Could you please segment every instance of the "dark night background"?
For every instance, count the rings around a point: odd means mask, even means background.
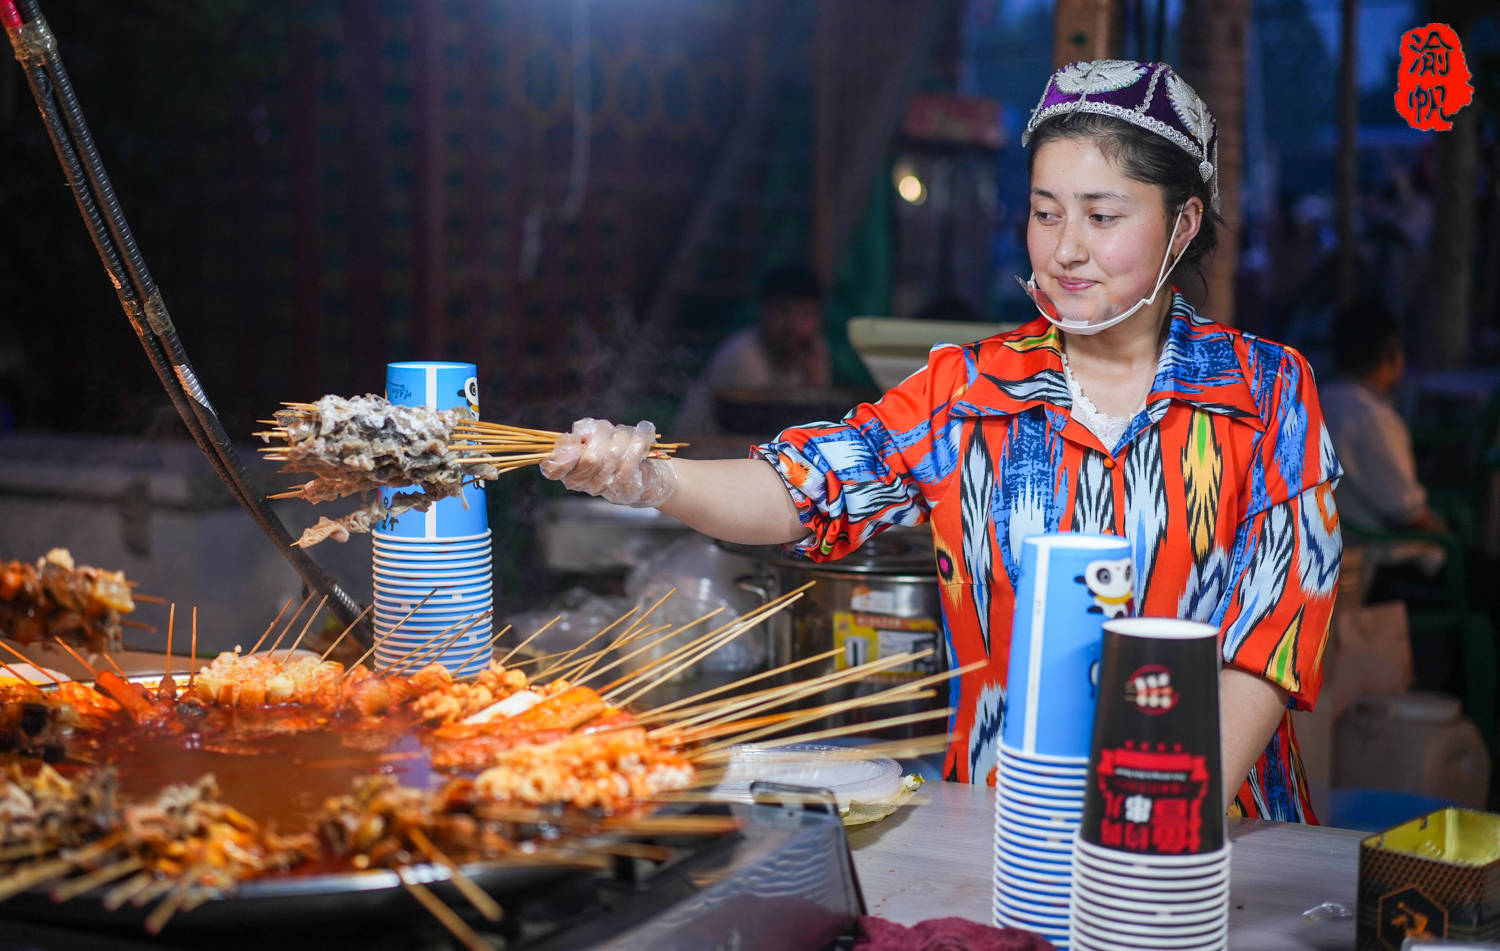
[[[267,4],[228,0],[206,4],[140,0],[116,4],[42,3],[130,224],[210,396],[237,439],[281,400],[381,390],[386,360],[465,359],[479,363],[487,417],[565,428],[571,402],[609,382],[609,354],[631,330],[625,317],[649,292],[671,241],[721,142],[743,85],[746,53],[734,45],[747,5],[734,1],[654,3],[658,16],[639,17],[631,4],[591,4],[588,46],[591,167],[585,204],[573,221],[556,220],[568,188],[573,141],[572,4],[480,0]],[[13,64],[0,71],[0,218],[9,223],[0,260],[0,286],[5,287],[4,394],[16,427],[164,435],[177,426],[91,247],[20,72]],[[529,213],[542,222],[535,269],[522,273],[523,231]],[[657,340],[658,366],[682,375],[684,339]],[[650,385],[639,392],[645,403],[666,391]]]
[[[813,4],[764,0],[641,0],[579,4],[544,0],[313,0],[297,3],[48,0],[43,6],[129,221],[207,391],[236,439],[281,400],[380,390],[389,359],[464,359],[478,363],[486,418],[559,429],[582,413],[669,420],[709,347],[745,320],[754,277],[779,260],[809,256],[817,202],[860,157],[818,141],[820,120],[854,142],[920,6],[891,0]],[[172,436],[179,430],[88,242],[19,68],[0,68],[0,285],[5,291],[0,387],[3,427]],[[1316,361],[1333,292],[1327,279],[1337,106],[1328,1],[1260,0],[1254,10],[1237,323],[1302,346]],[[1030,0],[975,0],[946,6],[913,87],[997,99],[1008,141],[994,160],[987,210],[963,245],[983,268],[974,305],[993,319],[1012,315],[1020,201],[1012,183],[1025,173],[1018,132],[1049,62],[1050,4]],[[1364,4],[1361,53],[1361,263],[1370,282],[1407,274],[1401,317],[1420,344],[1422,267],[1401,268],[1423,249],[1399,231],[1393,181],[1431,189],[1432,135],[1404,131],[1389,102],[1395,47],[1385,40],[1433,12],[1414,0]],[[903,295],[900,229],[909,227],[878,174],[865,220],[823,266],[838,275],[829,326],[841,384],[869,382],[843,340],[843,316],[895,312],[943,289],[921,273]],[[661,321],[648,319],[671,253],[738,120],[753,76],[769,80],[755,173],[711,226],[721,247]],[[1493,15],[1477,29],[1470,57],[1481,101],[1473,359],[1500,352],[1495,122],[1482,103],[1494,98],[1496,27]],[[1161,49],[1126,49],[1128,55],[1177,55],[1176,20],[1161,25]],[[567,207],[580,142],[586,147],[586,173]],[[1127,10],[1176,12],[1182,5],[1130,2]],[[575,110],[575,64],[589,80]]]

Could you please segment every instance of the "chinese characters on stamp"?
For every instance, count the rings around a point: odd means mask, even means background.
[[[1472,101],[1473,93],[1470,74],[1458,36],[1448,24],[1430,23],[1406,32],[1402,37],[1395,103],[1396,110],[1414,129],[1444,131],[1452,128],[1452,119],[1457,112]]]

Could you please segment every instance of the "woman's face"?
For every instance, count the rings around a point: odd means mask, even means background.
[[[1092,138],[1070,137],[1047,140],[1039,149],[1033,161],[1027,243],[1037,286],[1053,301],[1062,317],[1071,321],[1100,323],[1152,294],[1166,254],[1176,209],[1166,209],[1161,188],[1131,179],[1100,150]],[[1175,257],[1197,232],[1201,203],[1193,198],[1178,223],[1170,251]]]

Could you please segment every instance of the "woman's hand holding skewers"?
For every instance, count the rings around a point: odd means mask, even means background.
[[[604,498],[612,503],[638,507],[658,507],[672,497],[679,483],[673,461],[666,458],[648,458],[656,438],[655,425],[646,420],[634,426],[612,424],[605,420],[585,418],[575,422],[570,432],[560,436],[550,455],[540,463],[540,469],[547,478],[561,481],[567,488]]]

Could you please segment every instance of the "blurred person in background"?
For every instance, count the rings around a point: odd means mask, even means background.
[[[823,288],[817,275],[807,265],[791,264],[777,267],[764,276],[758,294],[758,317],[754,324],[730,336],[715,351],[701,375],[689,389],[672,429],[682,435],[718,433],[713,414],[714,391],[734,389],[794,390],[829,387],[832,379],[832,361],[823,330]]]
[[[1445,534],[1447,523],[1429,506],[1427,491],[1418,480],[1411,431],[1394,406],[1393,397],[1407,364],[1398,325],[1392,314],[1380,301],[1365,299],[1341,309],[1334,318],[1331,343],[1338,379],[1321,388],[1323,412],[1344,477],[1336,492],[1340,514],[1352,531]],[[1446,560],[1442,546],[1419,540],[1374,540],[1366,544],[1365,602],[1400,600],[1425,605],[1441,597],[1434,579]],[[1443,644],[1412,644],[1417,686],[1441,688],[1450,667]]]
[[[1410,430],[1393,405],[1393,396],[1405,372],[1406,359],[1396,319],[1379,301],[1364,300],[1344,308],[1335,316],[1332,339],[1334,362],[1339,378],[1322,389],[1323,408],[1337,455],[1344,467],[1345,478],[1338,490],[1341,511],[1352,524],[1373,529],[1444,532],[1447,524],[1427,505],[1427,493],[1418,480]]]

